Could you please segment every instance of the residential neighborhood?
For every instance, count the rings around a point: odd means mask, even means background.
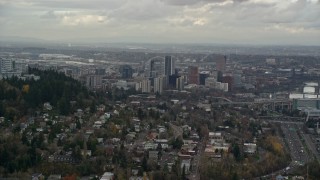
[[[193,180],[222,179],[317,179],[319,172],[319,104],[319,73],[306,71],[307,67],[315,66],[319,67],[319,63],[312,64],[308,61],[301,65],[295,60],[284,60],[280,55],[278,60],[264,59],[249,65],[246,60],[247,56],[238,56],[244,59],[239,60],[233,56],[228,57],[228,64],[226,57],[219,55],[212,55],[213,61],[203,62],[196,68],[186,57],[200,57],[201,55],[180,54],[184,61],[177,60],[176,72],[171,71],[173,58],[169,56],[164,56],[164,65],[161,59],[147,61],[145,70],[137,64],[135,77],[131,74],[133,70],[128,66],[114,65],[108,69],[101,68],[104,64],[100,62],[94,65],[52,65],[52,60],[64,58],[76,60],[75,56],[42,55],[37,58],[44,58],[48,63],[29,61],[28,69],[20,75],[8,75],[15,69],[7,70],[0,81],[0,179],[99,179],[103,180],[120,179],[140,180],[173,179]],[[163,64],[167,79],[157,74]],[[274,63],[282,67],[288,66],[293,67],[290,71],[279,69]],[[7,53],[3,52],[1,61],[10,59]],[[199,73],[199,68],[209,71],[205,73]],[[119,67],[119,73],[114,70]],[[68,71],[73,68],[78,70]]]

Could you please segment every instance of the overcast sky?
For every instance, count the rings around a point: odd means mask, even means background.
[[[166,43],[217,43],[232,44],[236,43],[245,44],[279,44],[302,45],[320,45],[320,0],[0,0],[0,36],[16,36],[38,38],[48,40],[62,41],[137,42]]]

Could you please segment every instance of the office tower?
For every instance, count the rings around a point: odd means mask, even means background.
[[[164,83],[166,79],[165,77],[157,77],[159,78],[154,78],[154,93],[157,93],[162,94],[164,87]]]
[[[177,79],[181,76],[179,76],[175,74],[174,74],[170,76],[169,77],[169,82],[168,87],[173,89],[176,88],[176,83]]]
[[[143,93],[150,93],[151,89],[151,81],[148,79],[146,79],[142,81],[141,85],[141,89]]]
[[[242,86],[242,79],[241,74],[237,73],[235,74],[234,75],[234,87],[238,88]]]
[[[217,74],[217,82],[222,82],[223,80],[223,72],[222,71],[218,71]]]
[[[171,56],[165,56],[165,66],[164,71],[165,69],[164,75],[169,77],[169,76],[174,74],[175,72],[174,62],[173,61]]]
[[[220,71],[224,72],[226,68],[226,56],[222,56],[222,55],[218,57],[217,56],[216,63],[216,68],[219,72]]]
[[[156,77],[156,75],[155,68],[156,70],[155,66],[155,62],[156,61],[152,60],[150,62],[150,72],[148,77]]]
[[[101,88],[102,86],[102,76],[98,75],[89,75],[87,76],[86,77],[86,86],[89,88],[94,89]]]
[[[208,78],[210,74],[210,72],[208,71],[202,71],[199,76],[199,81],[200,85],[205,85],[205,81],[207,77]]]
[[[195,66],[189,66],[188,69],[188,84],[197,84],[198,86],[199,82],[199,68]]]
[[[6,59],[0,58],[0,73],[5,73],[13,70],[14,66],[14,61],[13,61],[10,59]]]
[[[207,77],[209,78],[206,78],[205,82],[205,86],[209,88],[211,88],[224,91],[224,92],[228,92],[228,83],[217,82],[215,78],[211,77]]]
[[[15,65],[14,69],[18,72],[23,73],[27,73],[28,71],[28,64],[24,62],[16,62]]]
[[[184,89],[184,77],[180,77],[176,79],[176,89],[180,91]]]
[[[132,78],[133,72],[133,70],[131,66],[129,65],[124,65],[120,66],[119,72],[120,72],[122,78],[129,79],[127,78]]]
[[[205,79],[205,86],[207,87],[214,88],[217,82],[215,78],[211,77],[209,77]]]
[[[154,78],[160,76],[162,76],[164,73],[164,62],[162,58],[161,58],[156,57],[152,59],[147,62],[146,71],[146,77]]]
[[[231,91],[234,86],[234,79],[232,75],[230,74],[225,75],[223,77],[223,81],[221,82],[226,83],[228,84],[228,91]]]

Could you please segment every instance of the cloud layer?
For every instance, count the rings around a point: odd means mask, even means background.
[[[88,39],[113,40],[111,41],[128,42],[133,41],[138,42],[171,43],[240,43],[310,45],[320,45],[320,0],[201,0],[89,0],[0,0],[0,36],[13,36],[34,37],[51,40],[62,41]]]

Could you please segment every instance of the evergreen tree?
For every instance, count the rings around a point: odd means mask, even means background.
[[[182,180],[186,180],[187,179],[186,176],[186,169],[185,165],[183,165],[182,174]]]
[[[144,172],[148,171],[147,159],[144,155],[142,162],[142,167]]]
[[[0,117],[3,117],[5,114],[5,106],[3,102],[0,102]]]
[[[138,117],[141,121],[144,117],[144,113],[142,109],[140,107],[138,110]]]
[[[96,103],[93,101],[90,106],[90,113],[92,113],[96,112]]]
[[[238,144],[234,144],[233,149],[232,151],[234,156],[237,161],[240,161],[241,159],[241,154],[240,149]]]
[[[58,103],[59,111],[62,115],[68,115],[70,111],[70,104],[66,99],[65,97],[62,97],[59,101]]]

